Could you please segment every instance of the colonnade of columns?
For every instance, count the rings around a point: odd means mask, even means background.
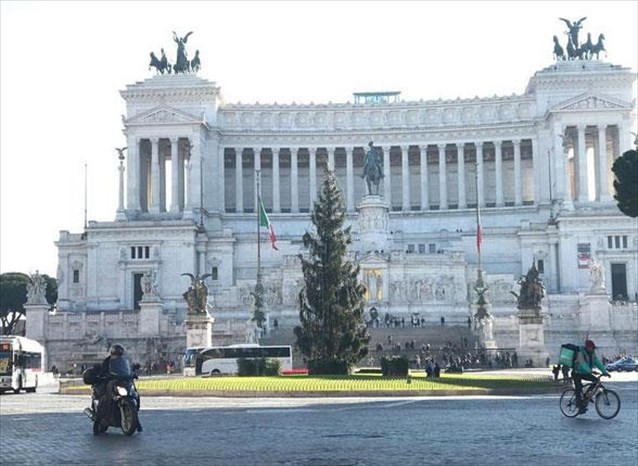
[[[188,138],[175,137],[163,138],[158,137],[140,138],[129,137],[129,142],[127,150],[128,155],[127,202],[127,209],[157,214],[166,212],[177,213],[190,210],[193,196],[193,187],[190,181],[192,167],[190,154],[199,152],[197,141],[192,141]],[[123,195],[124,189],[120,185],[120,194],[119,207],[124,205]],[[124,181],[121,175],[120,184]]]
[[[613,200],[610,191],[612,177],[611,166],[615,157],[624,150],[619,147],[624,143],[619,138],[617,126],[607,125],[591,125],[577,124],[575,125],[558,125],[555,131],[559,136],[556,152],[564,156],[566,165],[564,169],[565,181],[565,190],[564,197],[569,202],[573,201],[582,202],[598,201],[607,202]]]
[[[393,209],[402,211],[460,209],[472,207],[477,203],[482,206],[521,205],[534,202],[535,141],[530,139],[503,141],[480,141],[465,143],[425,145],[376,146],[382,152],[385,174],[380,192]],[[326,161],[330,169],[335,171],[343,189],[347,211],[354,211],[356,201],[366,193],[361,175],[364,146],[357,147],[225,148],[225,169],[230,175],[234,169],[234,187],[226,191],[226,210],[232,212],[252,212],[256,203],[247,202],[255,194],[254,172],[260,170],[262,181],[262,198],[267,209],[276,212],[304,212],[310,209],[317,197],[318,188],[317,167],[318,157]],[[486,198],[486,188],[489,183],[489,194]]]

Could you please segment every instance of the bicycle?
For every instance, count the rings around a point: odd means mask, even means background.
[[[599,375],[596,382],[589,383],[583,385],[583,404],[586,406],[589,402],[593,403],[599,416],[608,420],[614,418],[620,411],[621,402],[619,397],[616,392],[605,387]],[[560,409],[563,415],[570,418],[578,416],[580,407],[577,402],[574,388],[569,388],[563,391],[560,400]]]

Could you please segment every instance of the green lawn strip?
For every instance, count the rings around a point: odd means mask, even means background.
[[[365,375],[341,376],[294,376],[272,377],[228,377],[164,379],[148,379],[138,381],[137,386],[142,394],[146,390],[193,391],[216,391],[287,392],[304,391],[308,392],[353,391],[404,391],[427,390],[465,390],[488,389],[521,389],[545,387],[549,385],[549,378],[517,377],[470,374],[456,375],[444,375],[439,379],[427,379],[420,375],[414,375],[408,385],[406,378],[385,378],[379,375]]]
[[[438,379],[429,379],[420,374],[411,375],[411,383],[407,383],[407,378],[385,378],[380,375],[374,374],[343,376],[290,376],[268,377],[215,377],[143,378],[135,382],[142,396],[145,391],[160,391],[177,392],[200,391],[229,392],[370,392],[401,391],[488,390],[494,389],[517,390],[534,389],[553,385],[548,377],[519,376],[467,374],[444,374]],[[69,386],[67,392],[90,392],[89,387],[85,385]]]

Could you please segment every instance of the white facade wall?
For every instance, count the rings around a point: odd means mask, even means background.
[[[310,225],[311,200],[321,188],[323,162],[334,164],[353,231],[353,257],[361,264],[363,281],[379,275],[383,290],[369,304],[397,316],[419,312],[435,321],[441,316],[461,320],[472,312],[472,285],[476,277],[476,203],[480,204],[483,230],[482,267],[489,283],[499,290],[494,302],[496,338],[509,342],[516,302],[509,292],[532,264],[542,261],[549,332],[562,332],[563,324],[582,308],[572,300],[589,292],[589,272],[578,249],[589,244],[589,256],[604,265],[607,296],[612,299],[613,266],[624,265],[624,300],[635,302],[638,291],[638,225],[615,207],[610,169],[614,159],[630,148],[629,130],[635,131],[634,71],[593,59],[584,63],[559,62],[533,75],[523,95],[445,101],[301,105],[223,104],[217,85],[194,75],[161,75],[129,86],[121,93],[128,106],[124,127],[128,144],[122,205],[113,222],[91,222],[85,234],[59,233],[59,311],[73,313],[132,312],[136,303],[134,275],[154,272],[166,322],[179,322],[186,306],[181,296],[191,281],[181,273],[216,273],[208,282],[215,305],[216,327],[247,319],[256,278],[256,170],[260,170],[262,198],[278,236],[279,251],[274,251],[262,235],[261,264],[270,317],[293,325],[297,316],[296,295],[302,285],[298,254],[302,253],[301,237]],[[360,178],[363,155],[370,140],[383,152],[386,177],[379,188],[382,198],[391,205],[386,229],[388,249],[371,254],[360,242],[357,207],[365,194],[365,182]],[[635,305],[628,305],[613,325],[635,324]],[[148,257],[131,257],[131,248],[148,248]],[[620,247],[609,247],[608,238],[620,237]]]

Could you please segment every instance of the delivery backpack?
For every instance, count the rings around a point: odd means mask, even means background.
[[[566,367],[572,368],[574,367],[577,354],[580,346],[568,343],[561,345],[559,357],[559,365],[568,366]]]

